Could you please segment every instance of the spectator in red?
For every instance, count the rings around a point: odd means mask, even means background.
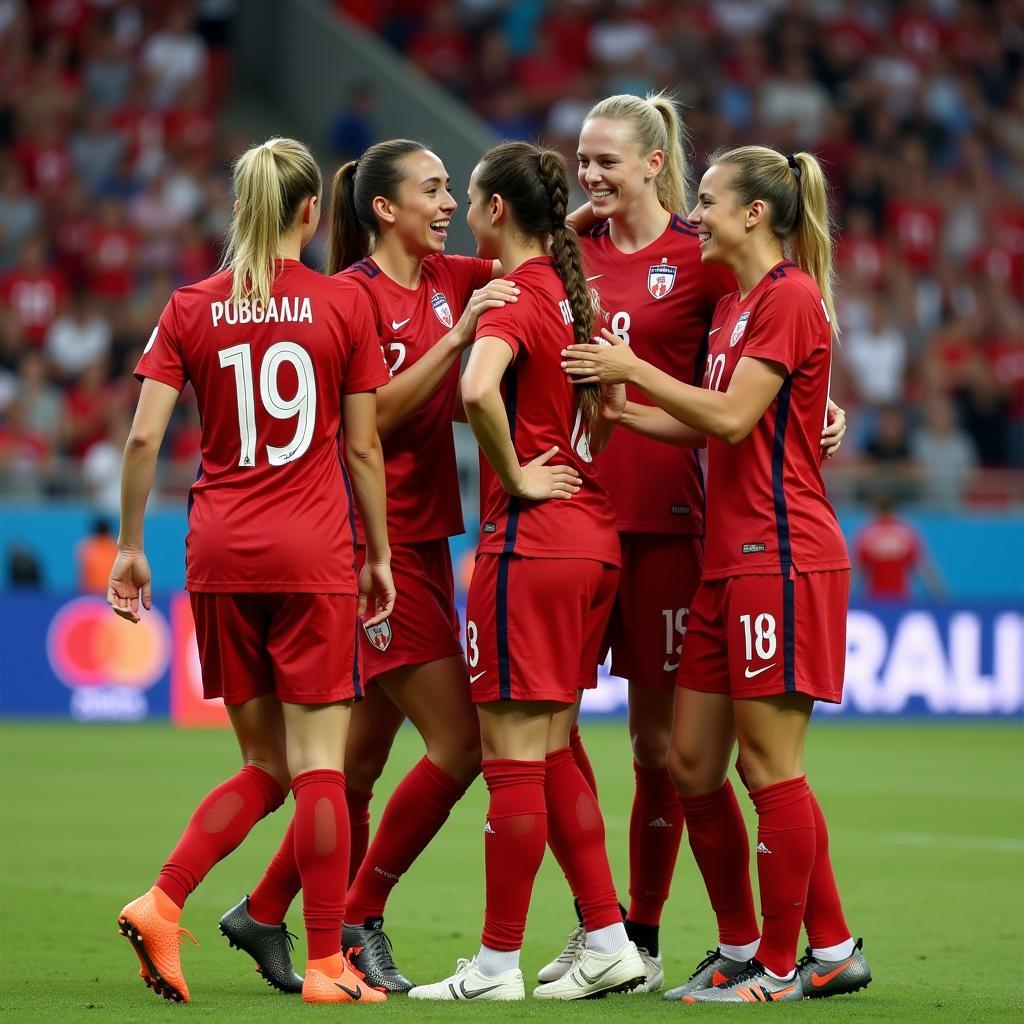
[[[111,394],[107,381],[107,365],[104,360],[89,365],[65,395],[65,411],[64,438],[67,454],[76,459],[83,457],[92,445],[104,439],[107,435],[109,423],[117,411],[110,402]]]
[[[860,579],[864,596],[873,601],[907,601],[911,599],[913,575],[918,574],[929,596],[937,600],[945,595],[945,586],[918,532],[912,524],[896,515],[894,511],[895,501],[885,489],[878,491],[874,500],[875,514],[856,536],[852,550],[855,576]]]
[[[93,248],[87,260],[89,286],[93,293],[103,299],[121,301],[129,297],[134,287],[138,257],[139,243],[137,235],[126,223],[123,206],[114,199],[106,199],[100,204],[99,221],[94,238]]]
[[[468,39],[459,22],[458,8],[449,0],[443,0],[430,6],[424,26],[414,33],[408,46],[408,57],[427,74],[457,93],[461,93],[467,82],[471,50]]]
[[[45,238],[41,235],[32,235],[21,247],[19,261],[15,268],[0,278],[0,314],[16,317],[24,329],[26,337],[32,345],[41,346],[48,330],[68,294],[68,285],[65,276],[59,269],[46,265]]]
[[[84,280],[86,255],[92,250],[96,224],[92,201],[83,184],[76,179],[69,186],[52,219],[51,234],[57,264],[73,287],[81,285]]]

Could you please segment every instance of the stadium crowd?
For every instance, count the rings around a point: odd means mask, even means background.
[[[611,93],[671,89],[684,105],[698,172],[716,147],[751,141],[814,151],[826,162],[839,224],[840,313],[844,337],[833,393],[849,410],[851,432],[830,482],[846,496],[865,497],[869,481],[888,481],[895,498],[944,505],[1006,499],[1024,455],[1024,30],[1013,1],[925,0],[894,2],[695,0],[438,0],[336,0],[335,7],[381,35],[478,113],[504,138],[541,138],[573,159],[580,121],[595,100]],[[161,3],[132,0],[0,0],[0,495],[29,497],[82,495],[113,508],[120,450],[138,388],[130,372],[172,288],[205,276],[216,264],[225,226],[230,160],[245,144],[216,130],[228,83],[231,2]],[[163,492],[188,486],[197,462],[198,426],[193,402],[183,401],[165,452]],[[333,148],[340,153],[376,137],[371,89],[362,89],[334,128]]]

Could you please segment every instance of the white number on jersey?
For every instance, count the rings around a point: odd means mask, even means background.
[[[689,607],[676,609],[663,609],[662,613],[665,619],[666,635],[666,659],[663,665],[663,670],[667,672],[678,671],[683,643],[687,629],[686,620],[689,613]],[[678,636],[678,645],[675,641]],[[674,655],[676,660],[671,660]]]
[[[314,367],[308,352],[295,342],[281,341],[271,346],[265,354],[260,371],[260,397],[266,411],[276,420],[297,419],[295,433],[289,444],[282,446],[265,445],[269,464],[279,466],[299,459],[308,449],[312,442],[315,424],[317,398]],[[234,371],[240,440],[239,467],[253,467],[256,462],[256,428],[254,386],[251,347],[246,343],[218,351],[220,366]],[[292,365],[297,375],[296,395],[289,399],[282,398],[278,384],[279,371],[283,362]]]
[[[394,360],[389,366],[391,374],[394,375],[404,363],[407,354],[407,350],[405,344],[398,342],[392,342],[387,345],[388,351],[394,355]]]
[[[630,336],[629,331],[631,324],[630,314],[626,311],[622,310],[614,314],[611,319],[611,332],[618,337],[626,344],[630,344]]]
[[[753,636],[751,628],[752,615],[746,614],[738,616],[744,628],[745,650],[745,661],[752,661],[755,649],[759,659],[767,661],[774,657],[777,649],[776,626],[776,621],[773,615],[766,612],[758,615],[754,621]]]
[[[564,300],[560,300],[558,304],[565,325],[569,325],[574,322],[574,318],[570,301],[567,299]]]
[[[467,661],[470,668],[475,668],[479,661],[480,654],[478,644],[478,628],[476,623],[472,620],[467,620],[466,628],[467,644]]]
[[[707,357],[706,372],[705,376],[706,382],[706,389],[711,390],[720,390],[720,388],[725,367],[726,357],[724,353],[720,353],[716,355],[709,353]]]
[[[579,458],[586,463],[591,463],[593,459],[589,443],[589,432],[584,429],[582,408],[577,410],[571,437],[571,446]]]

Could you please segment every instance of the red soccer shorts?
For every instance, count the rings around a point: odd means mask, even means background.
[[[781,575],[750,575],[702,582],[691,607],[678,684],[697,691],[731,694],[734,700],[797,692],[834,704],[842,700],[846,650],[846,620],[849,596],[849,572],[844,570],[800,574],[793,570],[788,578]]]
[[[282,702],[311,705],[332,703],[362,696],[360,659],[356,640],[357,620],[357,598],[350,595],[300,593],[192,593],[190,597],[206,699],[223,697],[226,705],[237,705],[258,696],[275,693]]]
[[[575,702],[579,688],[595,687],[599,656],[618,581],[619,569],[591,559],[522,557],[514,555],[479,554],[476,561],[467,601],[466,649],[472,699],[476,704],[501,700]]]
[[[460,626],[454,600],[454,581],[448,540],[442,539],[407,545],[399,544],[392,547],[391,568],[398,596],[393,613],[385,622],[368,630],[359,628],[360,644],[366,683],[385,673],[404,666],[425,664],[439,659],[461,655]],[[360,567],[365,559],[365,547],[357,548],[357,560]]]
[[[702,540],[698,537],[634,533],[621,533],[622,567],[617,597],[605,638],[605,650],[610,647],[612,654],[611,672],[644,689],[665,690],[674,688],[691,603],[700,581],[703,550]]]

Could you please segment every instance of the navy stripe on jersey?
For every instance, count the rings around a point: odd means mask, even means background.
[[[769,277],[774,281],[785,278],[787,269],[799,269],[796,264],[791,261],[786,261],[769,271]]]
[[[356,556],[356,549],[358,544],[354,506],[353,493],[346,467],[342,458],[340,447],[338,453],[340,467],[348,501],[348,515],[353,555],[353,569],[358,586],[359,569]],[[361,624],[357,618],[355,625],[356,631],[353,668],[354,693],[356,698],[363,698],[359,669],[359,657],[360,643],[358,634]]]
[[[509,556],[503,555],[498,558],[496,605],[495,606],[497,635],[496,639],[499,680],[499,700],[511,700],[511,679],[508,624],[508,583],[511,560]]]
[[[512,444],[515,445],[518,389],[518,368],[513,364],[509,369],[505,384],[504,405],[509,425]],[[509,554],[514,551],[519,523],[520,509],[520,499],[515,496],[509,496],[507,519],[503,549],[503,553]]]
[[[358,272],[364,274],[367,278],[372,279],[379,275],[382,272],[367,258],[363,258],[347,269],[344,273]]]
[[[792,377],[787,377],[777,397],[772,467],[774,507],[776,521],[783,594],[783,668],[785,692],[796,691],[795,668],[795,585],[792,577],[792,558],[788,511],[784,487],[785,441],[791,399]]]
[[[670,222],[670,226],[673,231],[692,237],[698,237],[699,232],[692,224],[679,215],[673,214]]]
[[[203,465],[201,460],[192,486],[190,486],[187,497],[187,519],[190,519],[191,513],[194,503],[194,497],[193,490],[194,484],[198,482],[203,473]]]

